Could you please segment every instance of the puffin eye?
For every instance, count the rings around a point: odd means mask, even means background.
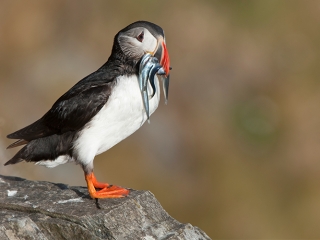
[[[142,42],[144,39],[144,32],[143,31],[135,38],[140,42]]]

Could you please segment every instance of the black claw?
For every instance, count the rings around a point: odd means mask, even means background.
[[[98,198],[95,198],[95,202],[97,209],[102,209],[98,201]]]

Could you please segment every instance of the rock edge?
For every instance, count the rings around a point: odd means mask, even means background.
[[[71,187],[67,185],[40,181],[31,181],[20,178],[0,175],[0,239],[6,240],[19,239],[39,239],[43,240],[52,239],[142,239],[150,240],[159,239],[165,240],[181,239],[210,239],[202,230],[189,224],[183,224],[174,219],[165,211],[152,193],[148,191],[143,191],[131,190],[128,197],[117,199],[100,199],[98,202],[90,198],[85,187]]]

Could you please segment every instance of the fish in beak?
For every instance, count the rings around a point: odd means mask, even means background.
[[[154,57],[151,53],[147,53],[142,57],[139,68],[139,75],[138,79],[139,83],[139,87],[141,92],[144,106],[148,121],[150,122],[149,117],[150,119],[149,108],[149,100],[155,95],[156,91],[154,80],[156,73],[161,80],[162,80],[165,99],[165,102],[167,105],[168,97],[169,82],[170,62],[169,55],[164,41],[160,40],[158,44],[158,48],[154,54]],[[148,94],[147,84],[149,79],[149,81],[153,91],[151,95]]]
[[[163,38],[160,38],[157,51],[156,52],[154,55],[159,61],[162,67],[161,71],[158,72],[158,75],[160,75],[160,79],[162,79],[164,92],[165,100],[166,105],[168,101],[168,98],[169,82],[170,72],[170,60],[165,41]]]

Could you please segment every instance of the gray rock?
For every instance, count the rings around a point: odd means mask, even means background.
[[[6,240],[21,239],[41,239],[45,240],[68,239],[143,239],[148,240],[161,239],[165,240],[182,239],[210,239],[202,230],[189,224],[183,224],[172,218],[162,207],[151,192],[131,190],[128,197],[117,199],[100,199],[98,202],[90,198],[85,187],[70,187],[64,184],[57,184],[48,182],[30,181],[21,178],[4,176],[0,175],[0,239]]]

